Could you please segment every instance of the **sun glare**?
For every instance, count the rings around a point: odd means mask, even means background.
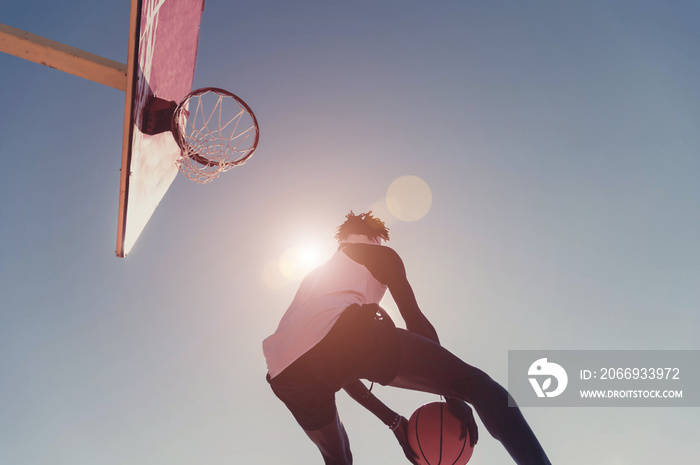
[[[305,246],[299,246],[288,249],[283,253],[278,262],[279,270],[284,278],[290,281],[299,281],[312,270],[321,264],[323,260],[321,252],[317,247],[307,245]]]

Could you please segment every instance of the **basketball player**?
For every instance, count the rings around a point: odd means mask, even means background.
[[[462,401],[471,404],[492,436],[499,440],[517,464],[551,464],[518,408],[508,406],[509,393],[481,370],[467,364],[440,345],[436,331],[420,309],[408,280],[402,260],[394,250],[380,244],[390,238],[383,222],[369,212],[357,215],[351,212],[337,231],[338,250],[325,264],[314,270],[304,278],[291,304],[283,316],[274,334],[264,340],[263,348],[268,368],[267,379],[277,397],[284,402],[301,427],[320,450],[326,465],[350,465],[352,461],[348,438],[335,406],[335,393],[344,387],[348,393],[392,427],[408,459],[413,461],[406,439],[405,418],[398,416],[375,398],[358,379],[364,379],[386,385],[436,394],[448,398],[450,408],[469,409]],[[396,328],[388,314],[378,304],[388,288],[408,329]],[[473,443],[477,439],[476,425],[470,415],[464,429],[468,429]]]

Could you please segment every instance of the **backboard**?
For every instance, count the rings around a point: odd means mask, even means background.
[[[170,132],[151,135],[145,134],[140,130],[144,105],[154,96],[167,100],[179,101],[191,91],[194,73],[204,0],[132,0],[130,18],[129,46],[120,187],[116,256],[123,257],[128,254],[178,173],[176,161],[180,156],[180,149]]]

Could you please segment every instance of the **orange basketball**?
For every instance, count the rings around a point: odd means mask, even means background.
[[[421,465],[465,465],[470,459],[474,450],[469,443],[468,435],[464,439],[460,439],[461,421],[449,411],[445,402],[434,402],[422,406],[415,411],[409,420],[408,429],[408,443],[418,456],[417,463]]]

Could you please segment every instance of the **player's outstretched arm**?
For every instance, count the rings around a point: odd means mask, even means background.
[[[391,247],[360,244],[353,244],[343,248],[344,252],[354,260],[366,266],[376,279],[387,286],[393,298],[396,303],[409,331],[427,338],[439,344],[438,334],[432,325],[421,311],[418,305],[412,289],[408,281],[403,263],[398,254]]]
[[[343,386],[343,389],[355,400],[371,412],[385,424],[391,428],[398,421],[397,418],[401,416],[387,406],[375,396],[371,392],[364,384],[361,380],[357,380]]]
[[[419,308],[415,295],[409,282],[406,273],[404,265],[400,257],[393,250],[389,260],[390,266],[387,278],[387,285],[392,296],[406,324],[406,329],[411,332],[418,334],[434,341],[439,344],[439,339],[436,330]]]
[[[343,389],[355,400],[371,412],[391,429],[403,450],[405,455],[410,462],[415,464],[416,455],[408,444],[407,433],[408,422],[406,418],[395,412],[387,406],[375,396],[371,392],[359,379],[344,386]]]

